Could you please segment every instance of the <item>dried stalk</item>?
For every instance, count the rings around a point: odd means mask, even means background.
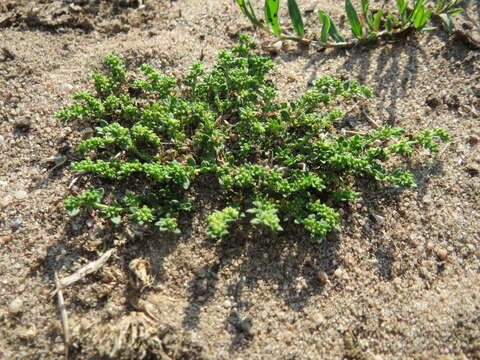
[[[115,249],[110,249],[101,256],[96,260],[86,265],[77,271],[75,273],[60,280],[60,284],[62,287],[66,287],[76,282],[81,279],[87,275],[92,273],[96,271],[104,265],[115,251]]]

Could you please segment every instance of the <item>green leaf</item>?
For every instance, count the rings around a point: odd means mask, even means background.
[[[458,9],[456,9],[448,11],[447,14],[451,16],[452,15],[458,14],[464,12],[464,9],[460,8]]]
[[[332,20],[330,20],[330,36],[337,42],[344,42],[346,41],[344,37],[340,34]]]
[[[420,9],[416,12],[416,16],[414,18],[413,24],[416,29],[420,29],[422,26],[424,14],[424,10],[423,6],[419,8]]]
[[[296,0],[288,0],[287,5],[288,5],[288,9],[291,21],[295,31],[298,36],[303,37],[304,35],[304,24],[301,13],[300,11]]]
[[[368,15],[369,4],[369,0],[361,0],[361,4],[362,12],[365,17],[366,19]]]
[[[400,23],[398,18],[394,15],[391,13],[386,17],[390,18],[390,20],[392,24],[393,27],[395,27],[399,26]]]
[[[80,210],[81,209],[77,207],[75,208],[74,208],[68,211],[68,215],[71,216],[77,216],[75,215],[79,214]]]
[[[454,6],[458,5],[464,1],[462,0],[451,0],[446,7],[447,12],[448,11],[451,10]]]
[[[328,17],[330,22],[330,27],[329,34],[334,41],[337,42],[344,42],[346,41],[344,37],[340,34],[332,19],[325,12],[319,9],[318,14],[321,23],[324,24],[323,17]]]
[[[270,25],[271,26],[273,31],[276,36],[280,36],[281,33],[279,24],[278,19],[278,13],[280,0],[265,0],[265,9],[264,14],[266,23]]]
[[[320,10],[319,13],[320,20],[322,23],[321,38],[321,42],[325,43],[329,40],[328,39],[330,32],[331,22],[329,16],[324,12]]]
[[[377,32],[372,32],[368,35],[367,40],[370,41],[375,40],[377,37]]]
[[[121,216],[114,216],[116,217],[111,217],[110,219],[112,223],[116,225],[120,224],[121,220]]]
[[[253,23],[254,23],[255,26],[259,26],[260,25],[260,21],[258,19],[252,4],[250,0],[247,0],[247,4],[249,13]]]
[[[408,2],[405,0],[397,0],[397,5],[400,16],[402,26],[406,24],[408,21],[407,10]]]
[[[385,26],[386,30],[390,32],[391,30],[392,32],[393,26],[392,21],[390,16],[387,16],[386,23],[385,21]]]
[[[384,11],[380,10],[375,13],[374,18],[372,24],[372,30],[377,31],[379,30],[380,26],[381,19]]]
[[[345,8],[349,22],[350,23],[352,32],[354,36],[360,39],[362,36],[362,26],[359,20],[357,13],[350,0],[345,0]]]
[[[246,0],[236,0],[237,4],[240,6],[241,10],[245,16],[247,16],[252,23],[252,24],[256,26],[260,25],[260,22],[259,22],[254,9],[252,5],[250,0],[244,1]]]
[[[182,183],[182,188],[186,190],[189,188],[190,184],[190,181],[187,177]]]
[[[437,13],[442,11],[446,3],[446,0],[437,0],[435,1],[436,5],[436,11]]]
[[[402,17],[406,14],[407,5],[408,5],[406,1],[404,0],[396,0],[397,5],[399,12]]]
[[[414,8],[407,21],[414,22],[417,16],[417,14],[420,10],[421,9],[423,13],[424,7],[424,0],[417,0]]]
[[[419,29],[421,29],[427,24],[430,19],[431,15],[433,11],[434,10],[430,9],[423,14],[421,22],[421,25]]]

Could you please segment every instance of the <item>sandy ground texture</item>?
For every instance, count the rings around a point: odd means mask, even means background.
[[[413,34],[392,43],[385,42],[364,48],[320,52],[286,43],[276,56],[266,50],[276,39],[254,32],[231,0],[177,1],[59,1],[1,0],[0,9],[0,359],[56,359],[65,356],[64,333],[56,300],[54,274],[64,278],[113,248],[115,252],[102,268],[62,290],[68,317],[72,359],[245,359],[480,359],[480,53],[478,49],[480,2],[473,0],[455,23],[460,32],[451,36],[442,31],[426,34]],[[411,131],[438,126],[449,130],[454,140],[433,157],[420,153],[407,165],[414,173],[418,188],[402,191],[371,183],[358,184],[363,197],[344,209],[342,228],[319,247],[300,237],[237,232],[225,240],[213,241],[205,235],[204,221],[209,208],[208,200],[184,225],[185,234],[176,238],[157,234],[143,236],[127,231],[111,231],[104,221],[84,215],[70,219],[61,205],[75,176],[68,165],[76,158],[75,144],[91,130],[76,124],[61,124],[52,113],[71,103],[74,92],[92,88],[89,74],[102,68],[103,56],[112,53],[123,59],[130,71],[147,62],[168,74],[179,76],[196,60],[211,64],[219,50],[234,45],[238,33],[252,34],[262,55],[273,56],[278,68],[272,75],[284,97],[293,98],[322,73],[358,80],[374,89],[378,98],[345,119],[347,128],[360,132],[371,127],[368,117],[381,124],[399,125]],[[316,30],[315,10],[326,9],[340,22],[342,1],[300,1],[307,14],[308,28]],[[88,184],[79,182],[72,187],[82,188]]]

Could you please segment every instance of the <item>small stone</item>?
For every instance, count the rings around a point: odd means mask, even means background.
[[[18,200],[22,200],[26,198],[28,194],[27,192],[23,190],[18,190],[20,191],[15,191],[13,194],[14,197]]]
[[[19,119],[15,120],[14,125],[15,129],[25,131],[30,129],[32,123],[30,118],[21,118],[23,119]]]
[[[318,271],[317,274],[317,280],[322,284],[327,284],[329,280],[327,275],[326,272],[322,271]]]
[[[468,138],[467,142],[472,146],[478,144],[479,140],[479,138],[478,137],[474,135],[470,135]],[[1,139],[0,142],[1,144]]]
[[[371,210],[370,209],[370,213],[375,220],[376,222],[380,223],[384,221],[385,219],[384,217],[378,214]]]
[[[71,149],[71,146],[67,145],[60,147],[58,150],[59,153],[64,155],[68,153]]]
[[[433,95],[429,95],[426,100],[426,104],[432,108],[435,108],[441,105],[442,103],[439,97],[436,96],[432,94]]]
[[[349,265],[350,266],[354,264],[354,258],[351,254],[347,254],[343,259],[343,263],[344,261],[345,265]]]
[[[0,209],[6,208],[10,203],[11,201],[10,197],[6,197],[2,199],[0,199]]]
[[[13,236],[11,235],[6,235],[8,236],[4,236],[2,239],[2,243],[5,245],[9,243],[13,240]]]
[[[441,248],[437,248],[436,247],[435,252],[439,259],[444,260],[447,258],[448,254],[447,250]]]
[[[9,304],[9,308],[10,312],[16,314],[22,311],[23,307],[23,301],[19,298],[18,297]]]
[[[325,317],[321,314],[320,314],[316,316],[314,320],[315,324],[315,325],[317,328],[321,326],[321,325],[325,323]]]
[[[272,54],[278,54],[281,50],[283,43],[282,41],[278,41],[276,42],[270,46],[268,46],[266,50],[270,52]]]
[[[230,308],[232,305],[232,303],[228,300],[227,300],[223,302],[223,306],[226,308]]]
[[[337,278],[342,279],[344,276],[344,272],[340,267],[335,270],[334,274]]]
[[[432,251],[435,247],[435,246],[432,242],[428,242],[426,245],[426,249],[429,251]]]
[[[278,290],[279,287],[278,284],[273,284],[272,288],[275,290]]]

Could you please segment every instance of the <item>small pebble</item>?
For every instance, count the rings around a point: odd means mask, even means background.
[[[325,323],[325,317],[321,314],[319,314],[319,315],[315,317],[314,322],[315,322],[315,326],[318,328],[319,327],[324,323]]]
[[[28,194],[27,192],[23,190],[18,190],[20,191],[15,191],[13,194],[14,197],[18,200],[22,200],[26,198]]]
[[[474,135],[470,135],[468,139],[468,143],[472,146],[478,144],[479,140],[479,138],[478,137]]]
[[[323,271],[318,271],[317,273],[317,277],[318,281],[322,284],[324,284],[328,283],[328,275]]]
[[[14,232],[20,229],[23,225],[21,220],[15,220],[11,226],[12,231],[14,231]]]
[[[385,219],[384,217],[376,213],[371,210],[370,213],[375,220],[379,223],[383,222]]]
[[[32,121],[28,118],[23,118],[21,119],[17,119],[14,123],[14,127],[19,130],[26,130],[30,129]]]
[[[14,299],[9,305],[9,308],[10,312],[15,314],[21,312],[23,308],[23,301],[19,298]]]
[[[9,243],[13,240],[13,236],[11,235],[6,235],[8,236],[4,236],[2,239],[2,243],[5,245]]]
[[[223,306],[226,308],[230,308],[232,305],[232,303],[228,300],[227,300],[223,302]]]
[[[268,51],[272,54],[278,54],[281,50],[283,43],[282,41],[278,41],[271,45],[272,46],[267,47],[267,51]]]
[[[426,104],[432,108],[435,108],[441,105],[442,104],[441,100],[438,96],[434,95],[429,95],[426,100]]]
[[[441,248],[437,248],[436,247],[435,252],[439,259],[444,260],[447,258],[448,254],[447,250]]]
[[[335,270],[334,274],[337,278],[342,279],[344,276],[344,272],[340,267]]]
[[[435,247],[435,246],[432,242],[428,242],[426,245],[426,249],[429,251],[432,251]]]
[[[4,197],[6,198],[0,199],[0,208],[6,208],[10,203],[10,198],[8,197]]]

